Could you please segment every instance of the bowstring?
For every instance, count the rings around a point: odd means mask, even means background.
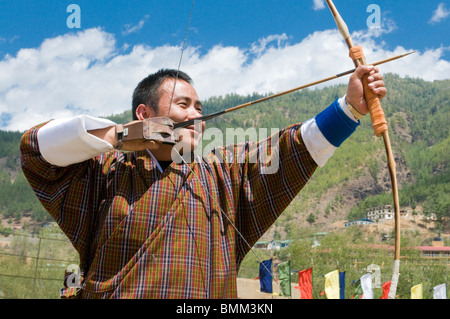
[[[195,0],[193,0],[192,3],[189,17],[185,35],[182,47],[180,58],[178,64],[176,75],[172,92],[167,117],[171,116],[170,115],[171,108],[175,91],[176,86],[179,75],[181,65],[183,56],[185,49],[188,35],[192,16]]]
[[[271,277],[278,285],[283,294],[287,296],[287,295],[280,283],[278,282],[266,266],[261,259],[252,248],[240,231],[239,231],[230,218],[223,210],[222,208],[206,188],[201,181],[195,172],[191,168],[181,155],[179,154],[178,150],[174,147],[175,150],[184,163],[203,188],[205,192],[214,202],[219,208],[221,212],[222,216],[224,216],[232,226],[247,246],[252,253],[257,259]],[[184,39],[181,53],[178,65],[175,79],[170,101],[167,117],[169,117],[173,100],[182,60],[185,49],[190,26],[195,0],[193,0],[191,8],[185,35]],[[291,298],[290,296],[287,297]]]

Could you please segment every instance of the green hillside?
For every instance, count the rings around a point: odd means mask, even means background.
[[[449,231],[450,199],[450,175],[449,170],[450,150],[450,80],[430,82],[388,74],[384,77],[389,94],[382,102],[387,118],[393,150],[397,165],[401,207],[420,208],[423,213],[438,219],[440,230]],[[318,170],[312,179],[277,222],[277,226],[289,233],[291,223],[312,223],[322,228],[339,219],[356,219],[364,216],[367,207],[391,203],[390,181],[387,169],[383,140],[374,136],[369,117],[365,117],[356,133],[340,147],[324,167]],[[338,85],[322,89],[304,90],[228,114],[208,122],[206,127],[216,127],[225,132],[226,128],[256,128],[256,132],[262,128],[279,128],[311,118],[337,98],[345,94],[346,85]],[[0,132],[0,217],[12,221],[27,215],[37,222],[50,220],[49,215],[42,208],[32,192],[20,169],[19,144],[21,132]],[[204,115],[262,97],[261,95],[241,96],[231,94],[224,97],[215,97],[204,101]],[[131,120],[131,111],[108,117],[119,124]],[[0,231],[8,233],[8,226],[2,225]],[[204,140],[204,146],[211,142]]]

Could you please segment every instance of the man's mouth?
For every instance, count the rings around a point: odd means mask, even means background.
[[[187,127],[186,128],[186,129],[194,132],[194,133],[198,133],[197,130],[196,130],[194,125],[192,125]]]

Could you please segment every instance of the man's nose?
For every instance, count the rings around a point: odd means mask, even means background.
[[[201,113],[194,107],[192,106],[188,108],[188,120],[194,119],[200,117],[201,115]]]

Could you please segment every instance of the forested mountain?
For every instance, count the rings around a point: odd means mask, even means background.
[[[441,221],[440,225],[448,231],[450,214],[450,174],[449,170],[450,152],[450,80],[429,82],[418,79],[404,78],[388,73],[384,77],[389,94],[382,101],[388,124],[393,152],[395,156],[400,193],[400,205],[435,217]],[[318,169],[308,184],[290,205],[276,224],[288,233],[292,224],[309,222],[325,228],[335,221],[342,219],[355,219],[363,217],[368,207],[392,203],[391,187],[383,140],[374,136],[368,116],[361,120],[361,126],[336,152],[323,168]],[[335,99],[345,94],[346,85],[336,85],[322,89],[300,91],[231,113],[207,122],[207,127],[219,128],[225,137],[226,128],[242,128],[241,133],[247,134],[254,128],[260,138],[265,132],[260,128],[267,128],[269,135],[271,128],[283,128],[290,124],[306,120],[317,114]],[[20,169],[19,143],[22,132],[0,132],[0,217],[13,220],[27,214],[37,221],[50,220],[49,215],[42,208],[32,192]],[[261,95],[241,96],[231,94],[224,97],[215,97],[204,101],[204,115],[262,97]],[[131,121],[131,111],[108,117],[119,124]],[[211,143],[210,138],[204,137],[203,147]],[[0,226],[0,231],[5,231],[5,226]],[[223,143],[230,142],[224,139]]]

